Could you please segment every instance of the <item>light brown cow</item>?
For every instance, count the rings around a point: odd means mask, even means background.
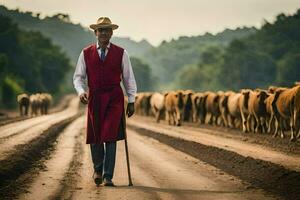
[[[165,108],[166,120],[168,121],[169,125],[173,124],[174,125],[180,126],[182,118],[184,106],[183,99],[183,95],[181,91],[176,91],[178,92],[172,91],[165,94]]]
[[[41,101],[41,106],[40,104],[41,108],[40,107],[41,111],[41,114],[44,115],[48,114],[48,110],[51,104],[52,100],[52,96],[48,93],[41,93],[40,97]]]
[[[241,113],[239,107],[239,99],[240,99],[242,95],[241,93],[237,93],[231,92],[228,97],[227,103],[228,109],[228,122],[230,127],[236,127],[236,122],[241,122]]]
[[[268,114],[266,110],[266,106],[265,99],[269,96],[267,92],[268,91],[258,89],[254,91],[251,91],[249,96],[248,109],[250,114],[247,119],[249,122],[250,118],[249,116],[253,116],[254,118],[254,132],[257,133],[257,132],[264,133],[262,132],[266,133],[267,131],[266,119],[268,116]]]
[[[28,94],[24,93],[21,94],[17,96],[17,101],[19,105],[19,108],[20,116],[27,115],[28,115],[28,111],[30,103],[29,97]]]
[[[274,110],[276,110],[275,114],[278,119],[279,117],[279,129],[281,133],[281,136],[284,137],[283,126],[283,119],[290,119],[291,135],[290,139],[291,141],[295,141],[299,136],[300,122],[300,86],[296,86],[294,87],[289,89],[276,91],[275,94],[273,106]],[[296,136],[297,133],[297,138]]]
[[[251,91],[252,90],[246,89],[242,89],[241,91],[241,95],[238,100],[238,104],[241,115],[242,120],[242,124],[243,132],[247,133],[248,132],[250,131],[250,126],[247,120],[247,119],[249,115],[248,105],[249,99],[249,95]]]
[[[41,112],[41,105],[42,101],[40,97],[41,94],[40,93],[37,93],[35,94],[30,95],[29,99],[30,97],[31,112],[31,116],[35,115],[36,116],[37,116],[40,110],[40,114]]]
[[[209,124],[213,124],[217,125],[218,123],[218,119],[220,116],[221,115],[219,107],[219,95],[217,93],[211,92],[205,92],[206,98],[205,106],[207,114],[209,114],[208,117],[208,122]]]
[[[164,101],[165,98],[163,94],[156,92],[151,96],[150,102],[151,108],[154,115],[156,119],[156,121],[158,124],[163,113],[165,108]]]

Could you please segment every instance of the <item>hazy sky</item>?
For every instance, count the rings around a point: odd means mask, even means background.
[[[95,23],[99,16],[107,16],[111,18],[112,22],[119,25],[119,29],[114,32],[115,36],[129,37],[138,41],[144,38],[154,45],[158,45],[161,41],[165,40],[169,41],[170,39],[185,35],[189,36],[202,34],[206,32],[216,33],[228,28],[235,28],[239,26],[253,26],[260,27],[264,19],[272,22],[278,13],[294,14],[300,7],[300,0],[0,0],[0,4],[4,5],[12,9],[18,8],[24,11],[40,12],[44,15],[52,15],[60,12],[69,14],[73,22],[80,23],[86,27],[90,24]]]

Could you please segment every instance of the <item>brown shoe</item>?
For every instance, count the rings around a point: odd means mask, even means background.
[[[103,183],[101,182],[103,181],[102,178],[102,174],[99,172],[97,172],[95,171],[93,176],[95,184],[98,186]]]
[[[104,178],[103,182],[104,184],[104,186],[115,186],[111,179],[107,178]]]

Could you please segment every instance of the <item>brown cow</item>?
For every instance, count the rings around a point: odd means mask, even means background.
[[[267,91],[262,90],[258,89],[254,91],[251,91],[249,97],[248,108],[250,115],[254,117],[254,132],[257,133],[257,132],[266,133],[267,131],[266,119],[268,115],[267,111],[266,110],[266,106],[265,99],[269,96],[267,92]],[[250,118],[248,115],[248,120],[249,122]]]
[[[274,103],[272,104],[275,111],[275,115],[279,120],[279,129],[281,132],[281,137],[284,137],[283,126],[283,119],[289,119],[290,121],[291,133],[290,141],[294,141],[299,137],[300,121],[300,86],[295,86],[295,87],[288,89],[283,90],[279,90],[275,92]],[[297,134],[297,137],[294,136]],[[276,137],[277,133],[275,133]]]
[[[268,114],[268,116],[266,120],[267,120],[268,130],[267,132],[269,133],[273,133],[277,132],[278,126],[278,122],[276,118],[275,117],[275,112],[273,108],[272,104],[274,100],[275,94],[269,93],[269,96],[265,99],[266,109],[266,110]],[[274,129],[275,127],[275,131]],[[273,136],[275,136],[274,134]]]
[[[184,106],[183,99],[183,95],[181,91],[176,91],[178,92],[172,91],[165,94],[165,108],[166,120],[168,121],[169,125],[173,124],[174,125],[180,126],[182,118]]]
[[[221,115],[222,119],[222,123],[223,122],[225,127],[229,127],[229,123],[228,118],[229,118],[228,103],[228,97],[235,92],[231,91],[226,91],[228,92],[223,93],[225,92],[218,92],[219,98],[219,108]]]
[[[146,92],[143,97],[141,101],[142,113],[143,115],[148,116],[152,113],[150,112],[151,110],[150,100],[153,93],[149,92]]]
[[[276,137],[278,133],[278,124],[280,120],[281,120],[283,125],[283,129],[286,130],[290,129],[289,123],[290,125],[290,120],[288,119],[284,119],[278,114],[276,117],[273,112],[272,114],[271,114],[272,116],[269,121],[270,123],[268,124],[271,124],[270,129],[274,129],[275,128],[275,131],[269,130],[269,127],[268,130],[269,133],[274,132],[273,137]],[[268,88],[268,92],[272,94],[275,94],[276,91],[278,91],[278,95],[281,91],[283,91],[290,88],[285,87],[271,86]],[[275,112],[273,107],[277,108],[275,107],[277,106],[272,106],[271,111]],[[274,97],[270,97],[273,99],[271,103],[272,104],[274,104]],[[283,133],[281,133],[281,137],[284,137]],[[275,123],[274,125],[273,120]],[[281,118],[283,119],[279,119],[280,118]],[[269,101],[268,103],[270,103]],[[275,127],[273,126],[275,125]],[[270,102],[270,99],[269,100]]]
[[[205,106],[207,114],[209,114],[208,117],[208,122],[209,124],[213,124],[217,125],[218,119],[220,116],[221,115],[219,107],[219,95],[217,93],[211,92],[205,92],[206,98]]]
[[[192,108],[193,118],[193,122],[203,124],[205,123],[205,118],[206,114],[205,103],[207,96],[203,95],[205,94],[203,93],[197,92],[199,93],[194,93],[191,98],[192,98]]]
[[[30,102],[28,94],[24,93],[21,94],[17,96],[17,101],[19,105],[19,108],[20,116],[27,115],[28,115],[28,111]]]
[[[195,93],[191,90],[178,90],[182,92],[183,96],[184,109],[183,112],[183,121],[192,121],[193,112],[192,105],[192,95]]]
[[[152,93],[148,92],[141,92],[143,93],[138,93],[136,97],[135,107],[136,111],[136,114],[148,116],[150,113],[151,106],[150,105],[150,100]]]
[[[283,87],[273,86],[269,86],[268,91],[268,93],[274,94],[275,92],[279,90],[284,90],[289,88]]]
[[[242,95],[241,93],[237,93],[231,92],[228,97],[227,103],[228,111],[228,122],[231,127],[236,127],[236,121],[241,122],[241,113],[239,107],[239,99],[240,99]]]

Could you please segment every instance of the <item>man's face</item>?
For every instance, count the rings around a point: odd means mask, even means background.
[[[95,31],[95,35],[97,36],[99,43],[108,43],[113,33],[112,28],[100,28]]]

